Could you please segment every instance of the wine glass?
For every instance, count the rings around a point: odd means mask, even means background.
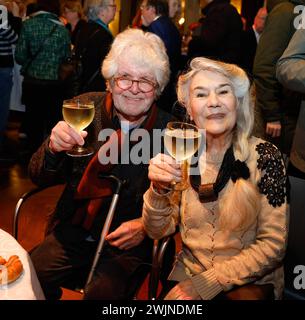
[[[201,141],[201,135],[197,127],[191,124],[183,122],[168,122],[165,132],[164,139],[165,146],[170,155],[179,163],[181,164],[182,176],[181,182],[177,183],[172,181],[172,186],[174,190],[185,190],[189,186],[188,179],[188,161],[195,153],[198,149]]]
[[[86,98],[73,98],[75,99],[65,100],[64,99],[62,113],[63,113],[63,117],[66,123],[77,131],[79,132],[86,128],[93,120],[95,112],[94,106],[94,102]],[[68,156],[77,157],[88,156],[94,153],[94,150],[91,148],[75,145],[72,149],[66,152]]]

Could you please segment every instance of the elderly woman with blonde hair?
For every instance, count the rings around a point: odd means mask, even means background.
[[[197,171],[190,171],[188,188],[183,191],[172,191],[171,181],[179,182],[181,178],[180,166],[168,155],[160,154],[151,160],[149,168],[149,175],[151,186],[144,196],[143,220],[145,229],[149,236],[156,240],[175,232],[179,224],[182,241],[182,247],[169,278],[172,287],[165,299],[280,299],[284,281],[282,263],[286,248],[288,215],[286,179],[284,164],[280,153],[276,147],[270,143],[251,136],[253,121],[253,108],[249,102],[249,81],[244,71],[237,66],[204,58],[195,58],[190,65],[190,70],[178,79],[178,98],[197,127],[205,130],[206,148],[199,156]]]
[[[80,31],[84,26],[86,22],[82,5],[80,0],[65,0],[61,2],[61,14],[65,19],[68,25],[66,26],[70,29],[71,35],[71,42],[74,46],[76,42]]]

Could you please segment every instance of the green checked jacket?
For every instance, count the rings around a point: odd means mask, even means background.
[[[58,67],[63,60],[70,55],[70,37],[68,31],[60,21],[56,15],[45,11],[39,11],[26,20],[23,24],[19,40],[16,47],[15,58],[17,62],[22,65],[21,73],[37,79],[50,80],[58,80]],[[39,52],[33,61],[32,59],[39,50]],[[55,28],[51,35],[50,34],[54,26]]]

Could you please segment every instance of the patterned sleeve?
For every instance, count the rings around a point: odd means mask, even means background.
[[[8,25],[7,28],[1,28],[0,26],[0,39],[5,41],[5,44],[11,45],[16,43],[18,39],[18,36],[10,25]]]
[[[288,181],[287,177],[285,173],[285,169],[281,153],[274,145],[268,142],[257,144],[256,150],[260,156],[257,161],[258,165],[258,168],[261,172],[261,179],[258,185],[259,191],[266,196],[269,204],[275,208],[280,206],[286,202],[288,194]]]

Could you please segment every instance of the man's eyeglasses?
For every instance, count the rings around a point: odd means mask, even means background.
[[[115,8],[118,6],[115,4],[110,4],[106,6],[110,7]]]
[[[147,80],[136,80],[128,78],[128,77],[123,76],[121,77],[114,78],[114,80],[116,84],[119,88],[123,90],[127,90],[131,88],[134,82],[136,82],[138,86],[138,89],[143,93],[147,93],[151,92],[156,88],[159,86],[155,83],[151,82]]]

